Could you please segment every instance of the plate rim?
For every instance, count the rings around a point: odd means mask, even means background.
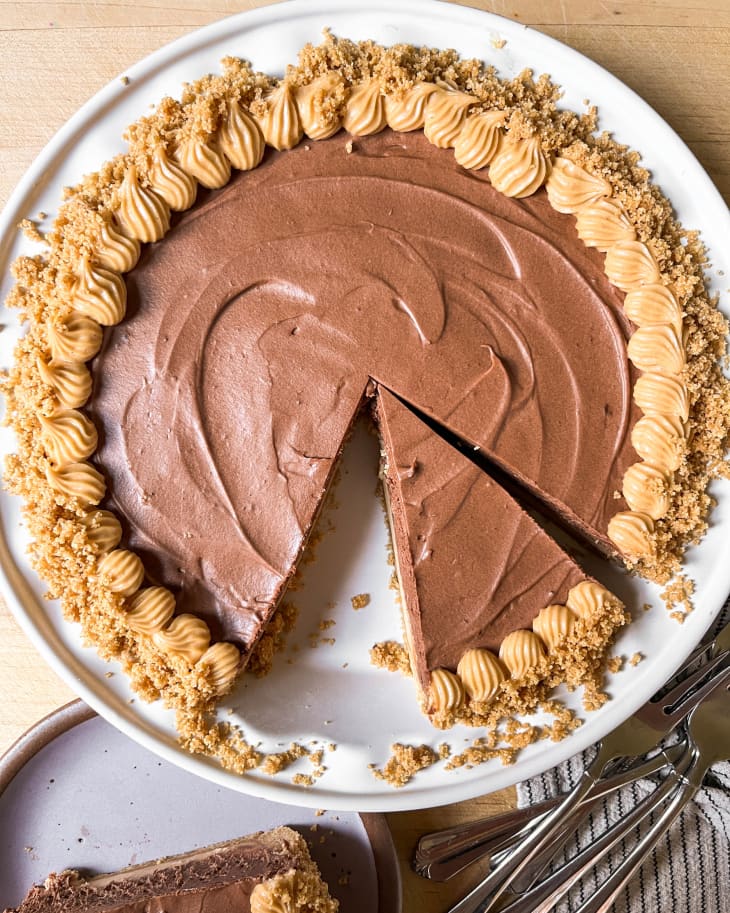
[[[29,588],[6,545],[4,521],[0,526],[0,588],[13,615],[52,668],[99,713],[120,730],[165,759],[221,785],[261,797],[313,807],[327,804],[330,808],[399,811],[444,804],[465,799],[512,784],[543,769],[536,758],[526,759],[516,776],[496,770],[478,780],[454,781],[422,789],[415,787],[370,794],[334,792],[319,784],[309,791],[284,782],[268,782],[232,775],[207,760],[188,754],[124,707],[117,695],[96,692],[104,683],[84,681],[84,665],[63,643],[58,651],[48,643],[38,622],[25,611],[15,586]],[[714,211],[719,203],[730,236],[730,216],[721,194],[684,141],[652,107],[614,75],[578,51],[537,30],[486,11],[433,0],[401,0],[395,6],[397,13],[429,18],[433,15],[467,18],[486,33],[491,29],[511,38],[528,31],[561,56],[563,64],[575,60],[601,73],[602,79],[628,97],[672,136],[681,151],[684,163],[692,167],[692,178]],[[221,39],[232,30],[291,19],[299,14],[326,20],[325,8],[339,14],[346,10],[372,12],[394,8],[393,4],[380,0],[373,4],[353,3],[339,4],[334,0],[290,0],[234,14],[192,31],[162,46],[124,71],[131,78],[164,68],[179,54]],[[114,106],[124,92],[119,80],[113,80],[80,107],[46,144],[9,197],[0,217],[0,270],[5,273],[5,257],[13,242],[13,230],[22,208],[31,207],[37,189],[43,184],[36,177],[58,152],[57,146],[65,147],[91,116]],[[590,745],[638,708],[653,691],[648,694],[641,688],[624,698],[618,721],[615,714],[604,714],[597,726],[581,727],[565,743],[570,749],[566,757]],[[725,600],[724,594],[707,612],[700,635],[677,648],[675,667],[664,669],[664,675],[675,670],[720,612]]]
[[[33,724],[11,744],[0,757],[0,800],[14,779],[33,758],[59,737],[80,725],[96,718],[109,722],[79,697],[50,712]],[[360,818],[371,847],[377,882],[378,908],[379,913],[402,913],[402,878],[398,855],[390,828],[385,814],[380,812],[356,812]]]

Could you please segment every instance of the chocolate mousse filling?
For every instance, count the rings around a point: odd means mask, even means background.
[[[468,173],[422,135],[385,132],[349,143],[340,135],[280,153],[269,150],[256,170],[237,173],[221,191],[202,192],[195,207],[177,217],[163,242],[146,246],[137,267],[127,275],[128,307],[124,324],[108,333],[94,367],[93,417],[101,434],[97,459],[109,478],[109,506],[122,518],[129,547],[142,556],[149,578],[178,592],[178,609],[204,616],[216,638],[231,639],[248,651],[260,634],[300,557],[355,414],[375,381],[483,450],[606,549],[608,520],[624,502],[615,498],[625,470],[636,458],[628,437],[636,416],[631,399],[632,375],[625,351],[630,328],[621,310],[622,295],[604,278],[602,255],[585,247],[576,234],[574,219],[553,210],[543,191],[520,201],[495,192],[483,172]]]

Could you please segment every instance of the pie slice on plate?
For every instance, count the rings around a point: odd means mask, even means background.
[[[519,678],[564,647],[580,618],[584,624],[613,597],[586,574],[495,480],[438,435],[390,392],[380,387],[374,405],[383,445],[383,475],[402,603],[404,630],[412,668],[425,710],[434,716],[459,709],[467,696],[478,704],[493,699],[505,678]]]

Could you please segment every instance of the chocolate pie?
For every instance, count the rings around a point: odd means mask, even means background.
[[[440,51],[327,38],[277,80],[228,57],[221,76],[206,76],[128,128],[129,148],[68,192],[42,256],[19,259],[10,304],[21,308],[30,323],[4,387],[19,452],[7,462],[6,483],[25,499],[36,568],[103,656],[121,658],[140,694],[194,715],[211,710],[250,659],[298,566],[356,416],[370,408],[381,436],[407,646],[424,708],[438,724],[495,722],[502,714],[533,710],[558,682],[598,688],[608,645],[629,616],[618,599],[584,573],[491,475],[463,455],[469,447],[591,547],[656,581],[678,573],[683,550],[704,532],[710,503],[706,488],[724,453],[730,401],[718,361],[725,351],[726,324],[704,287],[702,247],[678,222],[634,154],[595,131],[595,111],[580,115],[557,108],[558,89],[545,78],[502,81],[484,64]],[[461,444],[461,450],[437,435],[430,418]]]

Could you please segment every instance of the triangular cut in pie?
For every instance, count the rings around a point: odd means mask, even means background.
[[[518,677],[570,636],[576,621],[610,594],[588,576],[497,482],[437,434],[394,395],[381,387],[376,394],[375,414],[382,441],[384,487],[401,594],[404,632],[413,672],[424,708],[430,715],[457,709],[465,700],[485,701],[491,698],[504,678]]]

